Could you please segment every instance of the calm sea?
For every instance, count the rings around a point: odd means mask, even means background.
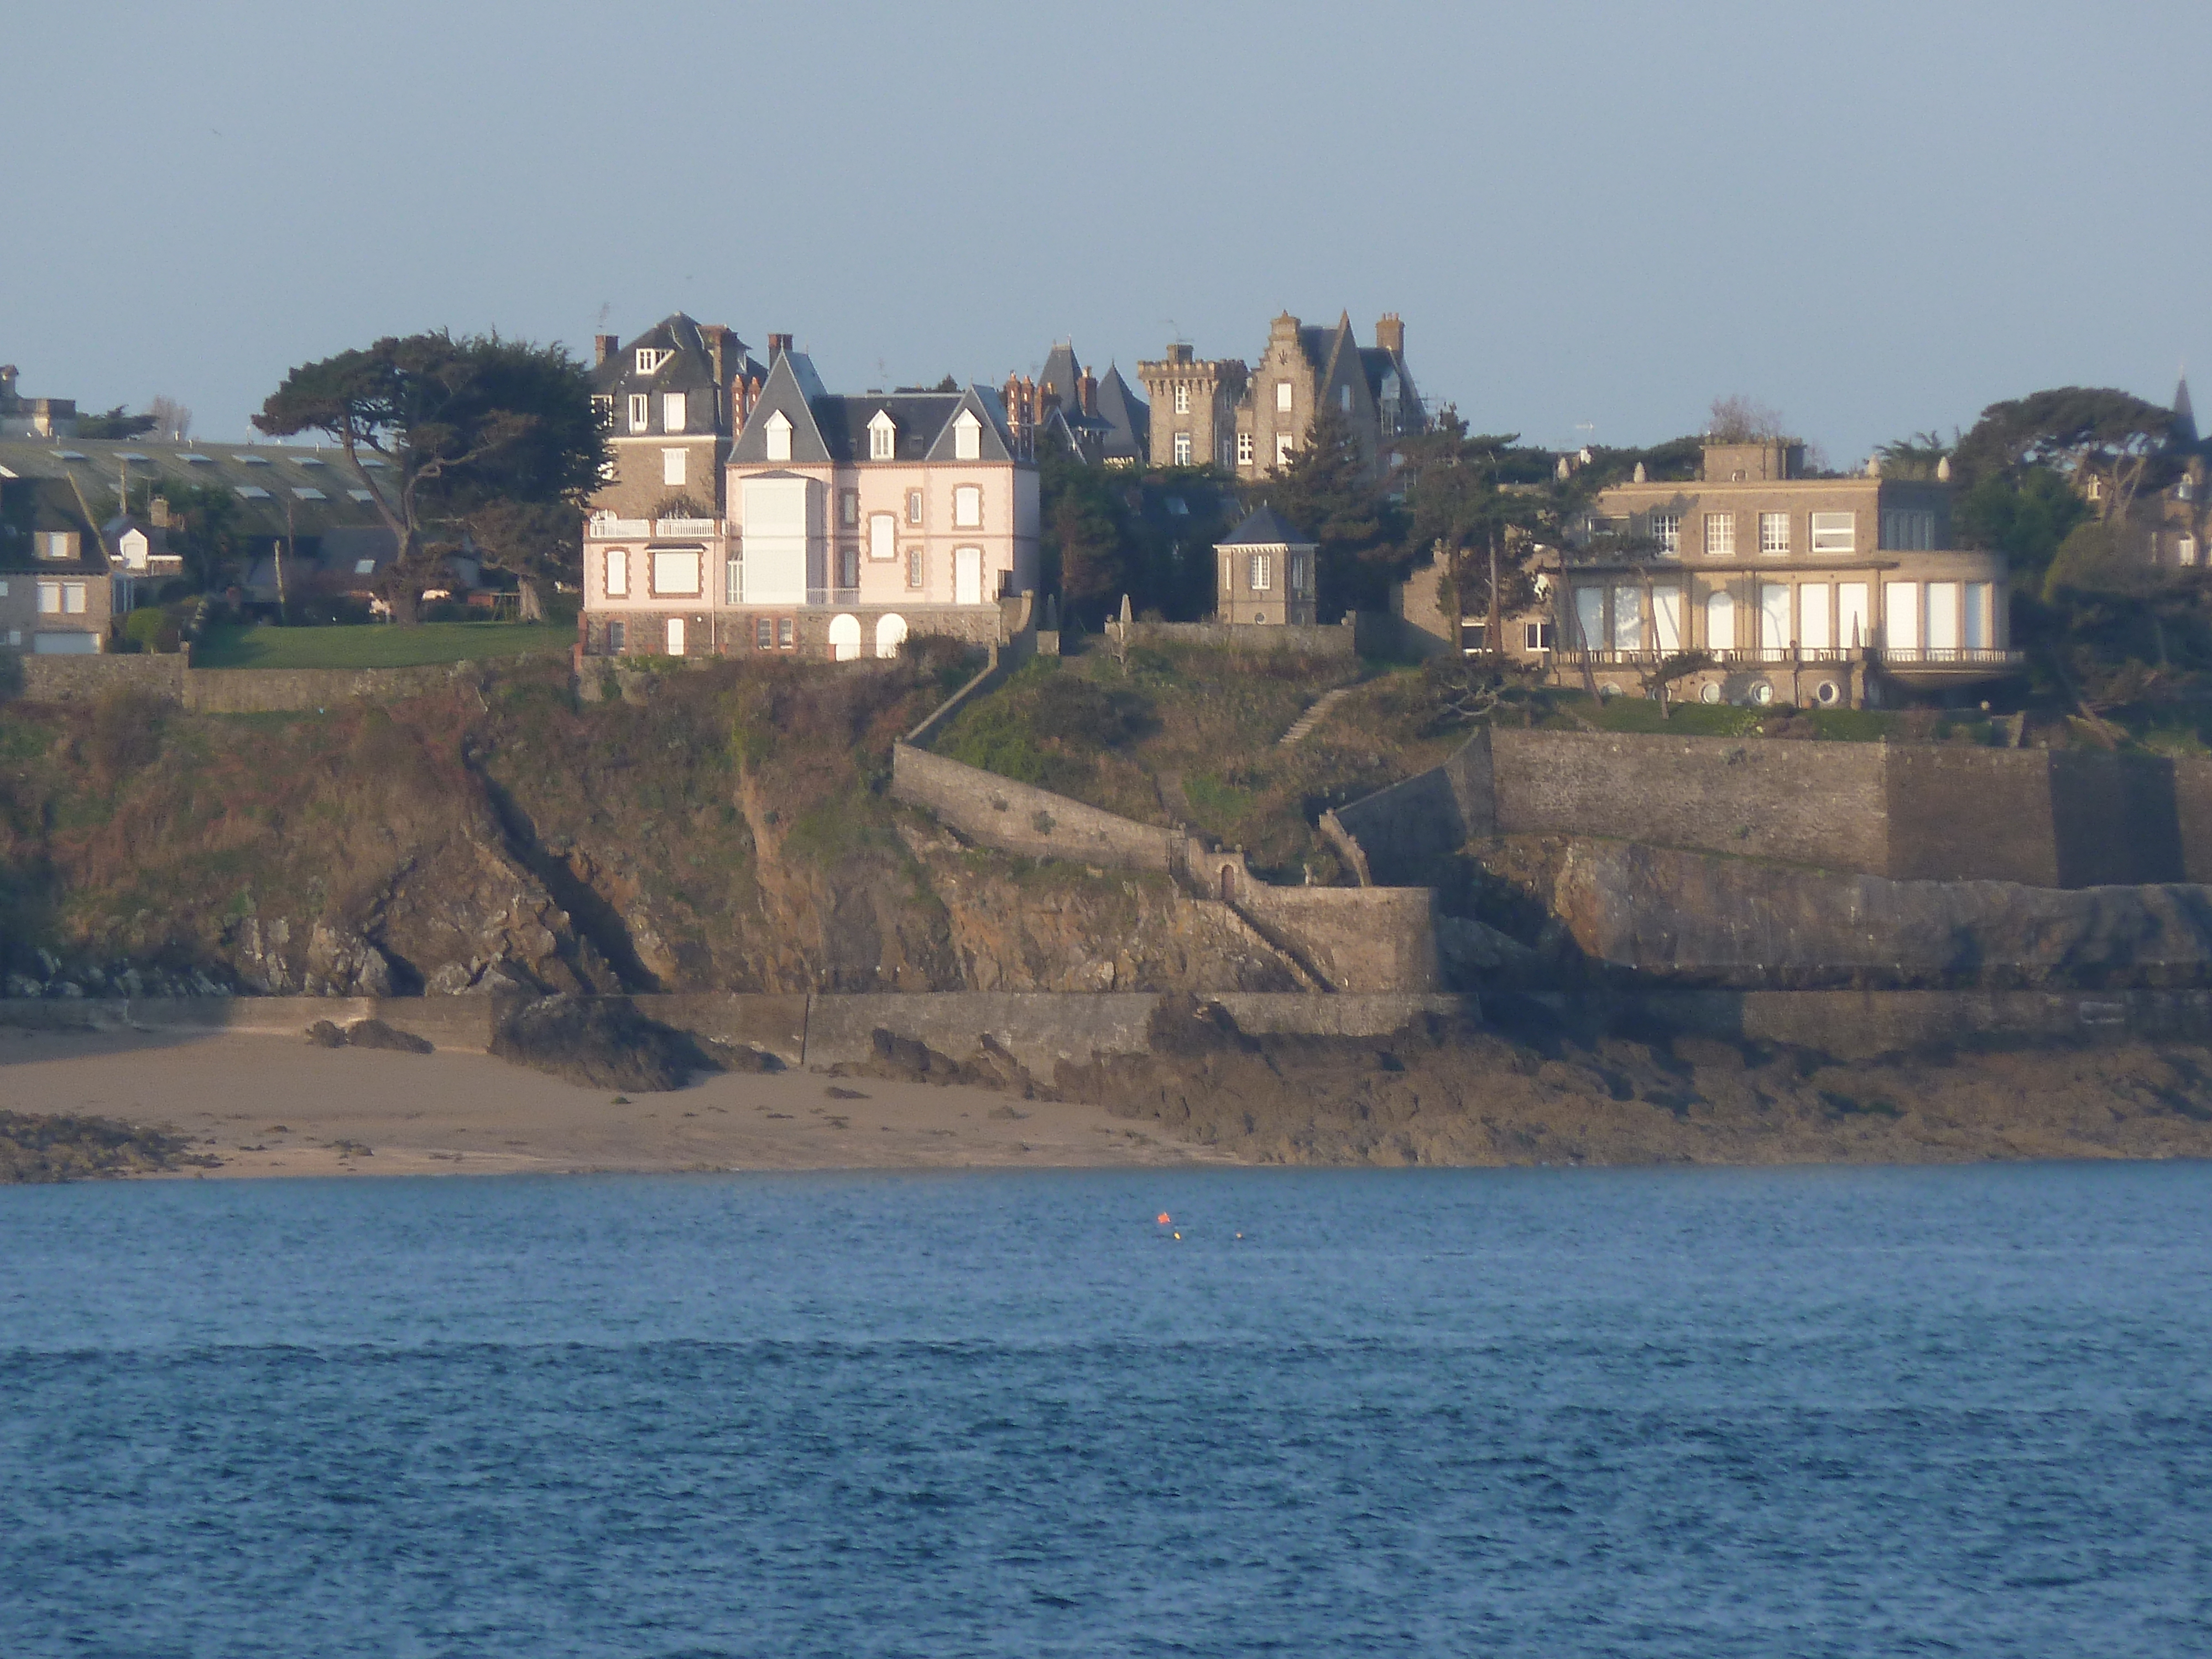
[[[2152,1655],[2212,1652],[2212,1168],[2170,1165],[1900,1170],[1132,1173],[203,1182],[0,1189],[0,1655],[15,1656]]]

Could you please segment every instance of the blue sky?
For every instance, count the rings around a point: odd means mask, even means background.
[[[202,434],[234,437],[289,366],[388,333],[441,325],[566,342],[582,354],[599,325],[627,336],[676,309],[735,326],[757,349],[769,330],[793,331],[836,387],[1033,370],[1057,336],[1126,369],[1179,333],[1204,354],[1256,358],[1279,309],[1317,320],[1402,313],[1416,378],[1480,428],[1547,441],[1648,442],[1698,428],[1714,396],[1739,392],[1778,407],[1838,465],[1911,429],[1969,422],[1988,401],[2057,383],[2116,384],[2164,401],[2184,358],[2212,374],[2212,223],[2197,183],[2212,56],[2212,5],[1779,4],[897,6],[409,3],[174,6],[125,3],[11,8],[0,55],[11,156],[0,175],[0,359],[21,366],[23,390],[103,407],[168,393],[193,407]]]

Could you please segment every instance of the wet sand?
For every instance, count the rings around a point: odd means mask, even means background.
[[[0,1029],[0,1105],[20,1111],[90,1115],[174,1129],[221,1164],[182,1177],[680,1170],[1145,1165],[1235,1160],[1089,1106],[1024,1101],[980,1090],[805,1073],[706,1077],[684,1091],[617,1098],[472,1053],[444,1050],[430,1055],[313,1048],[294,1039],[228,1033],[192,1038],[119,1033],[21,1033]]]

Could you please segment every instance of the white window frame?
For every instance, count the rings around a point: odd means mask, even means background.
[[[981,459],[981,422],[972,410],[963,409],[954,417],[954,457],[956,460],[972,461]]]
[[[1296,452],[1296,441],[1294,435],[1285,431],[1276,434],[1275,442],[1276,459],[1275,463],[1278,467],[1287,466]]]
[[[2199,545],[2194,535],[2183,535],[2177,539],[2176,547],[2177,560],[2183,567],[2193,567],[2197,564],[2199,557]]]
[[[615,548],[606,550],[603,574],[603,586],[605,596],[611,599],[627,599],[629,595],[629,549]]]
[[[1193,450],[1192,434],[1180,431],[1174,434],[1172,445],[1173,464],[1179,466],[1190,465]]]
[[[1785,556],[1790,552],[1790,514],[1786,512],[1762,512],[1759,515],[1759,553],[1762,557]]]
[[[62,614],[61,583],[58,580],[41,580],[38,583],[37,599],[38,614],[44,616],[57,616]]]
[[[657,549],[648,554],[652,593],[653,597],[699,598],[705,591],[704,552],[696,549]],[[664,573],[672,574],[684,568],[688,561],[690,577],[689,586],[664,580]]]
[[[793,422],[781,410],[772,411],[765,424],[764,444],[767,459],[773,462],[789,462],[792,458],[792,441]]]
[[[1547,639],[1546,635],[1553,631],[1555,624],[1540,621],[1528,621],[1523,623],[1523,652],[1541,653],[1554,649],[1555,632],[1551,639]]]
[[[1278,413],[1290,413],[1293,411],[1294,396],[1291,381],[1282,379],[1275,383],[1275,409]]]
[[[924,521],[924,492],[918,489],[911,489],[907,492],[906,503],[906,521],[909,526],[921,526]]]
[[[629,396],[628,417],[629,430],[634,434],[649,431],[651,422],[649,394],[634,393]]]
[[[1249,432],[1240,432],[1237,436],[1237,463],[1245,466],[1253,463],[1255,453],[1255,442],[1254,434]]]
[[[1680,551],[1681,515],[1678,513],[1653,512],[1649,520],[1650,536],[1663,553],[1670,556],[1678,556]]]
[[[909,590],[919,591],[925,587],[927,574],[926,552],[921,546],[909,546],[905,552],[905,572],[906,586]]]
[[[870,459],[873,461],[888,461],[896,458],[896,425],[887,413],[879,410],[869,423]]]
[[[1272,560],[1265,553],[1252,553],[1248,558],[1248,589],[1254,592],[1265,592],[1272,591]]]
[[[655,374],[667,354],[653,348],[637,348],[635,354],[635,372],[648,374]]]
[[[873,513],[868,518],[868,557],[872,562],[890,562],[896,559],[896,518],[890,513]]]
[[[1706,557],[1735,557],[1736,544],[1736,514],[1732,512],[1706,513],[1704,516],[1705,553]]]
[[[662,416],[663,430],[671,433],[682,433],[688,429],[687,395],[680,391],[662,394]]]
[[[1816,556],[1826,554],[1849,554],[1856,551],[1856,514],[1849,511],[1814,511],[1810,514],[1808,532],[1811,553]]]
[[[684,486],[687,483],[688,468],[688,451],[680,447],[670,447],[662,450],[664,486]]]
[[[1184,415],[1190,413],[1190,389],[1188,384],[1179,384],[1174,387],[1174,406],[1176,413]]]
[[[983,518],[982,489],[979,484],[956,485],[953,491],[953,526],[959,529],[981,529]]]

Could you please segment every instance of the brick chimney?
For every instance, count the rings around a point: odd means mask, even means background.
[[[723,383],[726,374],[725,362],[732,332],[726,326],[716,325],[701,325],[698,331],[708,354],[712,379],[718,386]]]
[[[1094,374],[1086,368],[1081,371],[1078,383],[1078,394],[1080,409],[1085,415],[1095,416],[1097,411],[1097,382]]]
[[[766,337],[771,367],[777,357],[789,354],[793,349],[793,335],[787,332],[782,333],[771,332]]]
[[[593,367],[597,368],[604,365],[619,349],[619,336],[600,333],[593,335]]]
[[[1404,349],[1405,329],[1398,313],[1384,313],[1376,325],[1376,339],[1377,347],[1402,357]]]

